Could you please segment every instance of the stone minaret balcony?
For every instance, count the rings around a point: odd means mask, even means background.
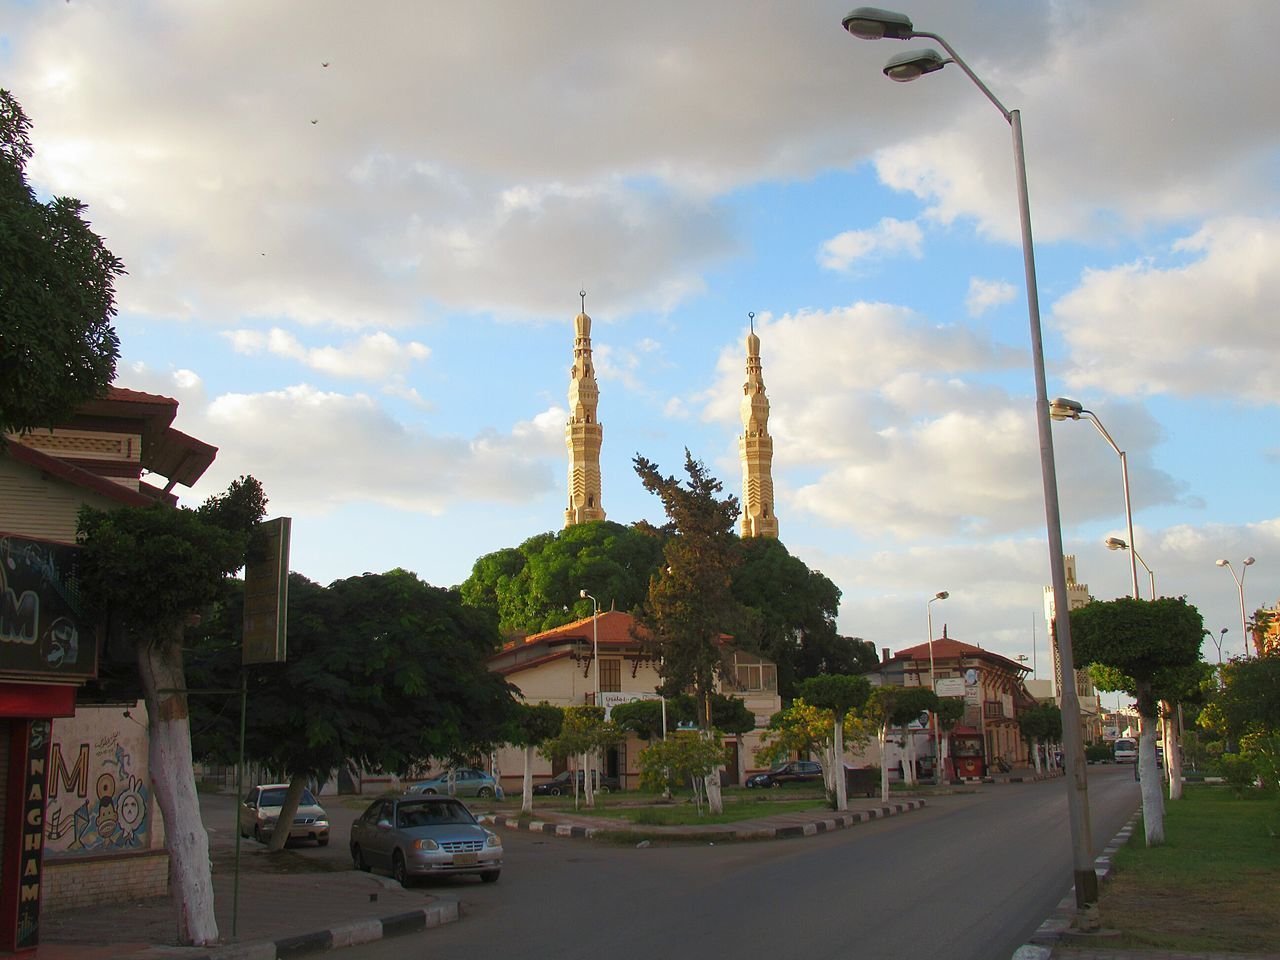
[[[605,520],[605,513],[601,505],[600,453],[602,442],[602,427],[596,418],[599,393],[592,362],[591,339],[591,319],[585,312],[585,292],[582,292],[583,308],[575,319],[574,357],[568,394],[570,415],[566,427],[566,444],[569,456],[568,473],[568,506],[565,513],[565,526],[596,520]]]
[[[778,537],[778,522],[774,510],[774,496],[771,468],[773,448],[772,439],[768,432],[769,402],[766,395],[760,353],[760,341],[753,328],[754,314],[750,314],[752,325],[747,341],[747,374],[740,410],[744,431],[738,440],[743,477],[742,510],[740,532],[742,537]]]

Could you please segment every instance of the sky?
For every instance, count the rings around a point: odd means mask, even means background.
[[[926,641],[929,597],[936,632],[1032,662],[1049,676],[1042,593],[1050,578],[1011,127],[957,66],[899,85],[880,74],[887,58],[931,41],[860,41],[842,30],[843,2],[545,0],[541,3],[0,0],[0,77],[33,120],[30,180],[41,196],[73,195],[129,273],[118,282],[119,385],[178,398],[177,427],[220,448],[215,464],[182,501],[193,506],[245,473],[263,481],[272,514],[293,517],[292,568],[319,582],[402,566],[443,587],[462,582],[478,557],[564,525],[568,378],[580,289],[592,320],[603,429],[603,509],[616,522],[665,519],[630,465],[636,453],[677,474],[686,448],[740,495],[737,441],[749,316],[762,340],[781,540],[842,590],[839,629],[894,649]],[[1215,560],[1256,558],[1243,580],[1248,613],[1280,598],[1280,441],[1277,436],[1280,275],[1280,81],[1271,66],[1280,5],[1264,0],[1205,5],[1184,0],[917,0],[906,10],[918,29],[943,35],[1023,125],[1048,389],[1093,411],[1128,458],[1135,542],[1162,595],[1188,597],[1229,656],[1243,652],[1238,584]],[[1127,534],[1119,457],[1084,420],[1052,425],[1064,542],[1095,598],[1131,592],[1129,556],[1102,543]]]

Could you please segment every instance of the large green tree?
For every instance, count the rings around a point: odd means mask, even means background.
[[[149,764],[166,827],[166,844],[170,854],[179,940],[187,944],[208,945],[218,942],[206,834],[201,819],[192,766],[192,752],[183,647],[185,630],[224,594],[225,580],[244,565],[252,531],[265,512],[266,500],[259,482],[244,476],[221,495],[210,498],[196,510],[160,505],[102,511],[83,506],[79,517],[78,539],[83,546],[81,585],[86,604],[119,625],[134,648],[148,711]]]
[[[833,719],[833,747],[827,763],[828,789],[834,791],[837,811],[848,810],[846,778],[844,774],[844,751],[843,730],[847,714],[864,707],[871,692],[870,682],[861,676],[847,675],[826,675],[807,679],[799,686],[799,695],[807,702],[819,708],[831,711]]]
[[[1094,601],[1069,612],[1077,666],[1089,666],[1093,675],[1105,680],[1102,689],[1122,688],[1135,698],[1140,718],[1139,770],[1142,788],[1144,826],[1148,847],[1163,844],[1163,798],[1156,764],[1154,735],[1160,700],[1176,700],[1186,684],[1186,674],[1199,663],[1204,622],[1196,608],[1180,597],[1147,601],[1124,598],[1108,601]]]
[[[115,314],[114,281],[125,269],[83,218],[85,206],[73,198],[57,197],[46,203],[40,202],[26,180],[26,165],[33,155],[28,118],[10,92],[0,88],[0,371],[0,445],[6,432],[20,433],[62,422],[87,401],[103,395],[114,376],[119,343],[111,321]]]
[[[1233,660],[1221,669],[1221,686],[1201,711],[1200,724],[1237,744],[1269,785],[1275,787],[1280,780],[1280,653],[1273,652],[1260,657]]]

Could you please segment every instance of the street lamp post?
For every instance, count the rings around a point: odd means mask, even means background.
[[[1247,624],[1245,601],[1243,587],[1244,580],[1248,567],[1255,563],[1255,558],[1250,556],[1243,559],[1241,563],[1241,573],[1237,576],[1234,568],[1228,560],[1220,559],[1215,562],[1217,566],[1226,568],[1230,571],[1238,586],[1240,611],[1245,655],[1247,660],[1250,656],[1248,641],[1249,635]]]
[[[1150,579],[1151,599],[1156,600],[1156,591],[1155,580],[1153,571],[1132,545],[1119,538],[1109,537],[1104,541],[1104,545],[1110,550],[1128,550],[1136,561],[1141,564],[1148,574]],[[1134,599],[1140,599],[1135,583]]]
[[[1086,409],[1079,402],[1059,397],[1050,403],[1049,412],[1051,419],[1060,421],[1065,419],[1078,420],[1083,417],[1091,421],[1105,440],[1119,457],[1121,465],[1128,545],[1134,544],[1133,525],[1126,452],[1120,449],[1094,412]],[[1139,599],[1136,562],[1138,558],[1136,551],[1130,551],[1132,594],[1135,599]]]
[[[595,685],[595,705],[600,706],[601,693],[600,684],[600,669],[598,645],[598,601],[583,588],[580,593],[581,599],[591,599],[593,606],[593,665]]]
[[[853,36],[865,39],[898,39],[927,38],[937,41],[951,56],[948,61],[932,50],[905,53],[890,59],[883,71],[890,79],[905,82],[943,68],[949,62],[957,64],[1011,126],[1036,396],[1036,419],[1040,450],[1049,557],[1055,601],[1055,622],[1063,673],[1074,681],[1074,663],[1069,617],[1057,486],[1047,392],[1020,111],[1007,109],[946,41],[935,33],[917,31],[906,15],[870,7],[855,8],[841,23]],[[1061,706],[1064,721],[1063,746],[1069,772],[1067,804],[1073,851],[1073,869],[1077,907],[1077,925],[1088,930],[1097,929],[1098,884],[1093,862],[1087,795],[1087,778],[1080,725],[1079,701],[1075,682],[1064,684]]]
[[[935,696],[937,692],[934,662],[933,635],[931,616],[931,606],[934,601],[948,599],[949,591],[940,591],[926,603],[928,634],[928,642],[930,666],[930,687]],[[933,710],[933,724],[932,722],[934,745],[935,769],[935,781],[940,784],[943,776],[941,766],[943,761],[940,746],[940,727],[937,710]]]

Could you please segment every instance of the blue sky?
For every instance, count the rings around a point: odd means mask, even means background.
[[[686,446],[738,493],[737,433],[748,312],[755,312],[772,412],[780,535],[788,547],[842,587],[841,630],[896,648],[924,640],[926,599],[945,588],[934,627],[1008,655],[1046,653],[1041,590],[1049,580],[1009,126],[954,66],[912,84],[890,84],[879,68],[905,44],[857,41],[840,29],[840,4],[549,2],[530,9],[437,3],[74,3],[1,3],[0,66],[35,125],[31,178],[42,194],[74,194],[131,272],[120,284],[121,384],[181,399],[178,427],[220,447],[219,457],[188,503],[249,472],[263,480],[274,513],[294,517],[293,567],[320,582],[401,565],[442,586],[463,581],[477,556],[561,525],[565,498],[564,420],[578,288],[586,287],[602,395],[604,506],[611,520],[662,519],[629,465],[637,452],[676,472]],[[1267,66],[1280,9],[1262,0],[1225,5],[1216,24],[1189,2],[920,2],[908,10],[918,28],[943,34],[1024,122],[1050,396],[1073,396],[1098,414],[1129,457],[1137,544],[1163,595],[1185,594],[1240,653],[1237,586],[1215,559],[1257,557],[1245,580],[1248,611],[1280,596],[1280,445],[1276,438],[1280,226],[1275,75]],[[1086,422],[1054,425],[1066,544],[1095,597],[1128,593],[1128,562],[1101,542],[1125,533],[1118,458]]]

